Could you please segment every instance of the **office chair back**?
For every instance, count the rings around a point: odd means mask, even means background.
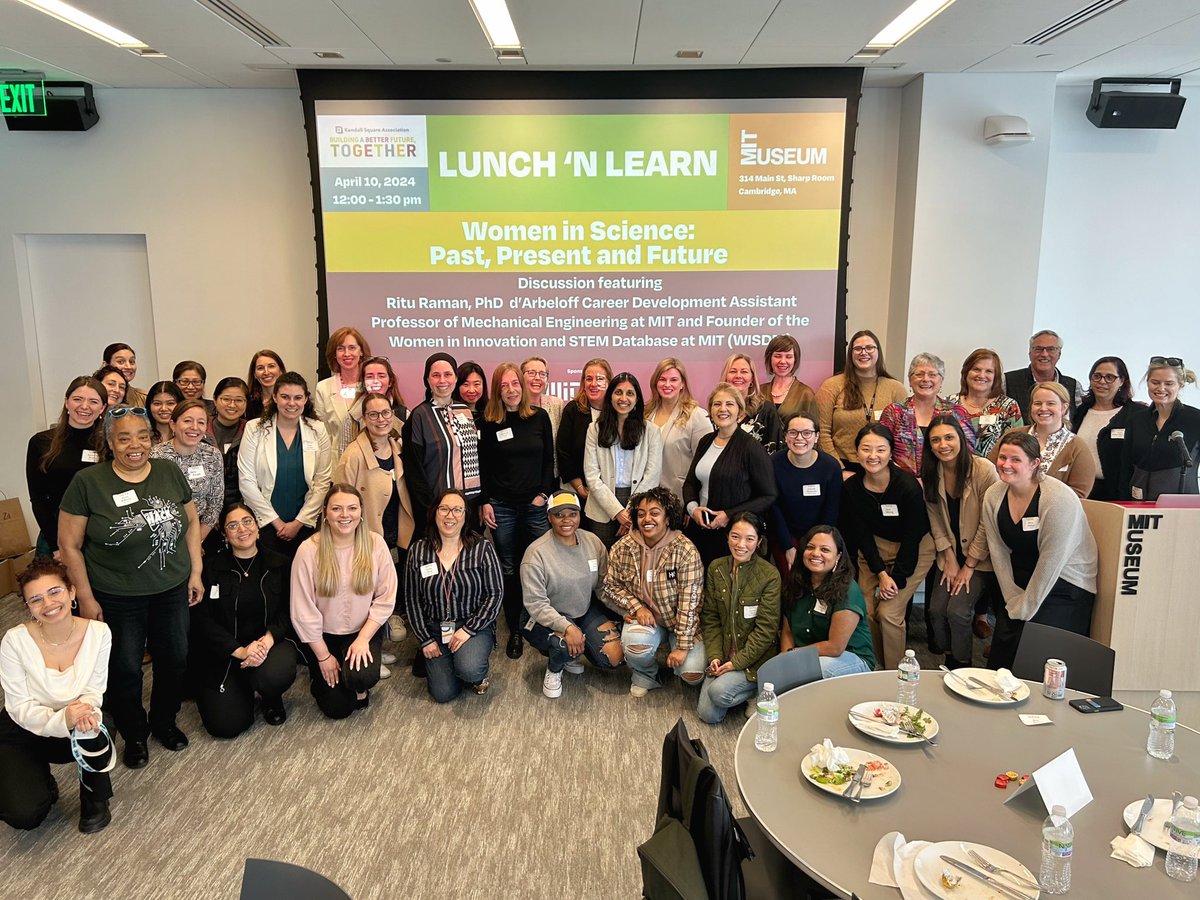
[[[1083,635],[1028,621],[1023,628],[1012,669],[1016,677],[1040,682],[1044,679],[1044,662],[1050,658],[1061,659],[1067,666],[1067,688],[1103,697],[1111,696],[1116,651]]]

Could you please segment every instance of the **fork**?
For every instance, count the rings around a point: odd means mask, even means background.
[[[858,788],[851,800],[856,803],[861,801],[863,790],[866,787],[870,786],[874,776],[874,773],[868,770],[860,780],[858,784]]]
[[[1012,879],[1018,883],[1029,888],[1040,890],[1042,889],[1041,885],[1037,882],[1031,881],[1011,871],[998,866],[984,858],[978,853],[972,849],[968,848],[967,851],[968,855],[984,869],[991,874],[1002,874]]]

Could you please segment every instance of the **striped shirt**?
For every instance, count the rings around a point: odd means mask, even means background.
[[[408,552],[405,572],[404,593],[410,628],[421,646],[425,646],[439,639],[441,623],[452,621],[472,635],[493,624],[498,616],[504,591],[499,559],[492,544],[484,540],[476,540],[471,546],[463,548],[449,570],[443,568],[433,542],[423,539],[413,543]]]

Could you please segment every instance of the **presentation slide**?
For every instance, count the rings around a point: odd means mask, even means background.
[[[549,361],[552,394],[572,395],[586,360],[598,356],[646,381],[658,360],[675,355],[687,364],[693,392],[702,399],[719,379],[721,363],[732,351],[746,352],[763,378],[762,351],[773,335],[791,333],[802,347],[801,379],[816,385],[833,371],[847,105],[844,99],[733,100],[413,101],[317,101],[315,108],[329,331],[346,324],[360,328],[374,352],[390,357],[407,396],[419,384],[424,358],[438,349],[481,364],[490,375],[493,365],[541,354]]]

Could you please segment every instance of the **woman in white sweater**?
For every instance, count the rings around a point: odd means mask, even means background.
[[[112,638],[107,624],[73,615],[75,592],[65,567],[52,557],[36,557],[18,579],[19,591],[32,620],[8,630],[0,644],[0,682],[4,695],[4,709],[0,714],[0,818],[15,829],[34,829],[43,822],[59,795],[49,763],[72,763],[71,732],[90,768],[80,771],[80,832],[99,832],[112,820],[108,805],[113,791],[108,773],[113,755],[111,740],[99,732]]]
[[[1000,482],[989,488],[984,496],[982,517],[993,567],[1004,602],[997,605],[997,617],[989,665],[993,669],[1012,667],[1025,621],[1033,621],[1085,635],[1089,633],[1096,588],[1097,548],[1079,499],[1071,487],[1054,478],[1040,476],[1040,447],[1036,437],[1023,431],[1010,431],[1001,438],[996,450]]]

